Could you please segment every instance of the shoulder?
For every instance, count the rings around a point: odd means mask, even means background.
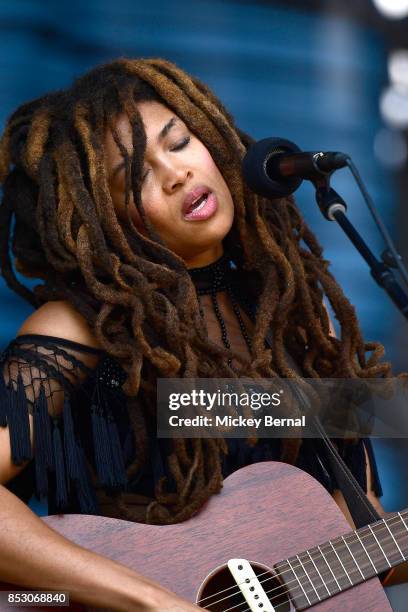
[[[89,323],[69,302],[60,300],[61,301],[51,301],[46,303],[40,307],[26,319],[18,331],[17,336],[28,334],[35,334],[53,336],[61,338],[89,346],[93,348],[101,348]]]

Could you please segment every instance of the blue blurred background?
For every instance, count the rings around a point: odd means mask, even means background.
[[[369,0],[281,2],[226,0],[154,0],[150,2],[123,0],[72,0],[53,3],[30,0],[0,2],[0,123],[2,128],[8,115],[20,104],[43,93],[69,85],[72,79],[98,63],[121,56],[140,57],[160,56],[172,60],[210,85],[234,115],[239,126],[257,138],[274,135],[290,139],[306,150],[320,149],[347,151],[356,163],[399,249],[404,252],[403,231],[408,221],[401,206],[406,180],[406,149],[405,126],[394,122],[384,101],[384,94],[390,86],[389,62],[392,46],[403,40],[404,14],[400,20],[382,15]],[[312,187],[304,183],[297,193],[297,199],[306,217],[325,248],[334,273],[357,310],[365,336],[383,342],[396,371],[407,370],[406,344],[408,325],[387,297],[371,278],[367,266],[335,225],[323,219],[316,206]],[[407,444],[403,441],[375,441],[386,510],[408,506],[407,464]],[[383,250],[383,245],[348,171],[342,170],[336,174],[332,184],[349,203],[349,218],[359,229],[377,255]],[[0,277],[0,350],[7,344],[32,309],[10,291]]]

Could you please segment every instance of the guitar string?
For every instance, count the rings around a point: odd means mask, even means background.
[[[280,598],[285,595],[301,596],[309,594],[317,595],[314,585],[310,579],[308,579],[312,587],[310,590],[306,586],[304,590],[300,584],[300,580],[296,578],[272,589],[265,591],[265,595],[278,591],[280,592],[271,598],[268,598],[271,603],[275,600]],[[328,570],[320,572],[321,576],[322,587],[324,586],[328,592],[330,597],[346,590],[346,587],[331,593],[327,586],[335,583],[336,579],[330,576]],[[207,604],[210,608],[203,608],[210,609],[214,605],[221,603],[241,593],[241,591],[236,591],[236,592],[214,602]],[[260,582],[260,584],[264,584],[266,582],[277,578],[281,574],[277,573]],[[347,589],[358,585],[366,581],[361,581],[359,582],[347,584]],[[243,605],[243,602],[242,602],[223,611],[226,612]],[[363,569],[371,567],[372,566],[369,564],[358,566]],[[290,590],[286,587],[292,583],[296,583]],[[319,601],[323,601],[329,597],[325,596],[320,598]],[[347,576],[352,573],[351,569],[349,573],[345,572],[346,577]],[[367,580],[372,578],[374,576],[370,576]],[[245,609],[240,612],[247,612]],[[314,605],[320,602],[314,602]],[[274,606],[275,609],[280,606]],[[352,570],[356,571],[357,567]],[[317,588],[321,588],[319,584]],[[197,603],[201,603],[200,599]]]
[[[348,585],[348,586],[330,594],[329,596],[319,597],[317,594],[318,601],[311,603],[307,595],[310,594],[316,595],[318,591],[314,588],[310,590],[299,587],[299,595],[306,596],[308,603],[308,607],[316,605],[342,592],[360,584],[366,581],[362,581],[358,583]],[[292,593],[288,590],[282,590],[283,584],[282,587],[276,587],[268,591],[265,591],[265,596],[280,588],[280,593],[271,598],[268,597],[269,602],[273,605],[274,610],[276,610],[282,606],[287,605],[288,601],[284,601],[276,605],[273,602],[284,595],[288,595],[288,600],[292,603],[290,596]],[[241,602],[221,612],[230,612],[236,608],[244,604],[246,602]],[[331,578],[330,580],[323,583],[326,584],[335,583],[335,579]],[[251,608],[245,608],[239,612],[251,612]],[[297,594],[293,593],[296,598]],[[366,566],[370,568],[370,565]],[[209,609],[208,607],[203,609]],[[312,584],[310,580],[308,581]],[[329,593],[331,592],[327,589]]]
[[[365,581],[358,582],[354,584],[352,583],[346,587],[332,593],[327,589],[330,594],[329,596],[319,597],[319,596],[310,579],[308,580],[313,588],[309,590],[306,586],[304,590],[300,585],[299,580],[294,580],[272,589],[268,591],[264,591],[265,596],[279,589],[280,592],[272,598],[268,597],[269,602],[273,605],[274,610],[276,610],[283,605],[287,605],[287,601],[284,601],[276,605],[272,603],[283,596],[287,595],[289,600],[291,600],[291,591],[288,589],[284,590],[284,587],[291,582],[299,582],[299,589],[298,593],[294,593],[294,589],[292,589],[292,598],[298,595],[305,597],[310,607],[318,604],[342,592],[360,584]],[[233,606],[222,611],[223,612],[230,612],[240,606],[244,605],[245,602],[241,602]],[[310,603],[308,596],[310,594],[318,597],[318,601]],[[325,585],[337,582],[335,578],[331,578],[326,581],[322,581],[324,585]],[[251,612],[251,608],[245,608],[239,612]],[[224,600],[219,600],[208,605],[212,606]],[[363,567],[370,567],[370,563]],[[223,599],[228,599],[232,596],[229,596]],[[240,593],[239,590],[235,595]],[[207,610],[211,608],[203,608]],[[273,577],[268,578],[272,579]]]
[[[401,525],[401,521],[406,530],[407,529],[402,519],[402,514],[408,521],[408,510],[398,513],[399,515],[389,519],[387,522],[387,526],[392,526],[397,524]],[[204,598],[197,601],[197,605],[209,599],[213,598],[239,586],[246,583],[244,582],[235,584]],[[282,576],[285,574],[290,572],[294,573],[292,569],[288,569],[280,572],[275,572],[273,576],[270,576],[259,583],[262,584],[267,581]],[[326,546],[339,543],[344,544],[342,537],[346,538],[351,533],[356,534],[356,529],[344,536],[337,536],[334,540],[330,540]],[[304,567],[305,565],[309,565],[314,562],[306,560],[296,565],[292,565],[294,570]],[[377,522],[378,528],[376,533],[383,530],[387,531],[387,527],[384,520]],[[212,606],[241,592],[240,589],[221,599],[211,603]],[[371,546],[367,546],[366,550],[370,552],[376,548],[378,549],[378,545],[375,541]],[[363,540],[373,537],[370,531],[365,535],[360,532]],[[284,583],[286,587],[292,583],[300,583],[297,578]],[[361,570],[371,566],[371,563],[366,563],[366,565],[356,565],[356,567],[360,567]],[[269,574],[269,570],[258,575],[257,578],[258,579],[267,574]],[[321,547],[322,552],[333,552],[329,548],[325,551],[323,544]],[[387,544],[393,540],[392,535],[387,535],[388,540]],[[329,574],[326,569],[323,575]],[[281,589],[281,587],[277,587],[273,590]],[[363,527],[362,530],[370,528],[367,527]],[[317,547],[313,547],[307,550],[311,550]],[[407,559],[402,559],[401,562]],[[307,552],[306,550],[301,552]],[[408,529],[407,534],[408,536]]]
[[[310,565],[311,561],[305,561],[297,565],[292,564],[293,569],[289,569],[279,572],[275,572],[274,576],[270,576],[264,580],[259,582],[262,584],[267,581],[281,576],[286,573],[292,572],[297,569],[304,567],[306,565]],[[244,581],[243,583],[239,583],[225,589],[214,594],[210,596],[199,600],[197,603],[201,603],[207,599],[215,597],[227,591],[235,588],[241,584],[245,584]],[[241,591],[238,590],[225,597],[221,599],[211,603],[211,605],[214,605],[232,597],[235,595],[240,593]],[[360,567],[360,569],[365,569],[371,567],[371,563],[367,563],[360,565],[356,564],[356,568]],[[298,583],[300,586],[300,581],[296,578],[284,583],[284,586],[288,586],[292,583]],[[366,550],[371,552],[374,548],[378,548],[378,544],[374,542],[372,546],[366,546]],[[333,540],[330,540],[330,542],[336,544],[336,540],[343,544],[342,537],[341,535]],[[265,575],[265,574],[269,574],[269,571],[262,573],[257,577],[258,579]],[[323,573],[324,576],[330,576],[330,574],[326,569]],[[393,519],[389,519],[388,525],[393,526]],[[283,585],[274,588],[271,592],[274,590],[281,590]],[[378,523],[381,527],[381,529],[387,529],[384,524]],[[387,535],[388,541],[390,542],[392,541],[392,537]],[[400,524],[401,520],[400,518],[397,522]],[[404,512],[408,515],[408,510]],[[334,581],[331,577],[329,581]],[[366,535],[371,535],[371,533],[367,533]],[[402,559],[401,562],[402,563],[405,559]],[[356,534],[356,531],[351,532]],[[323,584],[326,582],[322,580]],[[361,528],[365,530],[365,527]],[[364,539],[364,534],[362,538]],[[332,551],[329,549],[330,553]],[[306,552],[305,550],[301,552]],[[393,517],[396,518],[398,517]],[[322,548],[324,551],[323,547]],[[355,572],[355,568],[354,569]]]
[[[300,585],[299,580],[294,580],[283,584],[268,591],[265,591],[265,596],[277,590],[281,591],[272,598],[268,597],[269,602],[273,604],[274,610],[276,610],[283,605],[287,605],[287,600],[276,605],[272,603],[286,594],[290,600],[291,592],[288,588],[285,591],[284,587],[291,582],[296,582],[299,584],[298,589],[298,593],[294,593],[295,589],[292,589],[292,596],[297,597],[298,595],[305,596],[309,603],[309,607],[313,606],[330,598],[355,586],[357,586],[366,581],[348,584],[345,588],[341,588],[332,593],[327,589],[329,596],[320,597],[317,595],[317,591],[314,587],[312,582],[309,578],[310,583],[313,588],[309,590],[306,586],[304,590]],[[225,612],[229,612],[242,605],[246,602],[241,602],[233,606],[222,611]],[[331,583],[335,584],[336,580],[335,578],[329,578],[329,580],[322,580],[323,585],[331,584]],[[309,598],[306,596],[310,594],[318,597],[318,601],[316,601],[311,604]],[[239,612],[251,612],[251,608],[245,608]],[[219,600],[208,605],[212,606],[224,600]],[[365,566],[360,566],[364,569],[366,567],[371,567],[369,563]],[[229,596],[223,599],[228,599],[232,596]],[[240,592],[234,593],[239,595]],[[211,608],[203,608],[207,610]],[[272,576],[268,579],[272,579]]]
[[[288,589],[284,590],[288,585],[294,582],[298,584],[294,586],[296,586],[299,590],[299,594],[301,595],[309,593],[312,594],[317,594],[317,593],[312,582],[308,577],[310,583],[314,590],[308,590],[304,591],[301,586],[299,579],[297,578],[265,592],[265,594],[269,594],[279,589],[280,593],[270,600],[272,604],[273,600],[284,595],[290,595],[290,591]],[[331,577],[327,570],[320,573],[326,578],[321,577],[322,586],[333,583],[337,580]],[[212,606],[221,602],[229,599],[233,596],[240,593],[240,591],[235,591],[234,593],[214,602],[208,605]],[[293,570],[286,570],[283,572],[277,572],[272,576],[270,576],[266,579],[259,583],[262,584],[285,573]],[[357,566],[352,568],[354,572],[359,567],[362,569],[369,568],[372,566],[368,563],[360,565],[354,564]],[[231,610],[243,604],[242,602],[224,611],[225,612]],[[297,566],[292,565],[292,569],[296,569],[302,566],[301,564]],[[336,594],[346,589],[339,589],[341,590],[331,594],[331,596]],[[225,591],[240,585],[233,585],[233,587],[228,587],[230,588],[223,591]],[[349,576],[348,572],[344,570],[344,572],[347,577]],[[350,586],[355,586],[360,583],[352,584],[352,582]],[[370,551],[370,546],[365,549]],[[215,597],[218,593],[215,594],[210,597]],[[199,603],[203,601],[203,599],[196,602]],[[263,574],[262,574],[257,577],[259,579]],[[304,566],[308,562],[304,562],[303,565]],[[327,580],[326,576],[329,576],[329,579]],[[329,589],[326,590],[330,593]],[[277,608],[278,606],[274,606]]]
[[[316,596],[317,592],[313,586],[313,584],[309,578],[310,583],[313,588],[309,590],[306,586],[303,590],[298,579],[283,584],[270,590],[264,591],[265,595],[272,593],[275,591],[279,590],[279,593],[272,597],[268,597],[269,602],[272,604],[275,610],[279,607],[288,603],[285,601],[276,606],[272,603],[283,596],[287,595],[289,599],[292,593],[292,597],[303,596],[309,601],[308,594]],[[348,586],[332,593],[327,589],[330,594],[329,597],[318,597],[318,601],[310,605],[315,605],[326,600],[327,599],[366,581],[362,581],[354,584],[346,585]],[[336,582],[335,578],[331,578],[329,573],[329,579],[322,580],[323,585],[329,585]],[[242,605],[246,602],[241,602],[222,611],[225,612],[229,612]],[[224,598],[207,605],[212,606],[232,597],[232,594]],[[284,588],[293,581],[299,583],[291,590]],[[280,574],[276,574],[259,583],[262,584],[269,580],[271,580]],[[239,612],[250,612],[250,608],[246,608]],[[364,569],[366,567],[371,567],[369,563],[365,566],[360,566]],[[234,595],[240,594],[242,591],[237,591]],[[326,572],[320,572],[325,576],[326,576]],[[298,593],[294,592],[296,588],[298,588]],[[203,608],[209,610],[212,608],[207,608]]]
[[[245,584],[244,583],[239,583],[227,588],[220,591],[208,597],[199,600],[197,603],[203,602],[210,597],[214,597],[232,589],[240,586],[240,584]],[[352,532],[350,532],[345,536],[338,536],[334,540],[330,540],[327,546],[331,546],[331,544],[337,544],[336,540],[337,541],[342,544],[344,543],[343,538],[344,537],[346,538],[351,533],[356,533],[356,529]],[[387,522],[388,526],[392,526],[397,523],[401,525],[401,518],[394,517],[391,520],[391,517]],[[314,562],[311,561],[305,561],[300,564],[296,565],[292,565],[293,569],[297,569],[309,564]],[[275,572],[274,576],[277,577],[289,572],[292,572],[292,569],[288,569],[281,572]],[[377,530],[377,532],[380,530],[387,529],[383,521],[381,521],[376,524],[381,528]],[[378,544],[374,542],[372,546],[367,546],[366,550],[371,552],[374,548],[378,548]],[[258,579],[270,572],[268,571],[262,573],[257,576]],[[293,582],[299,582],[296,578],[284,584],[290,584]],[[370,563],[366,565],[360,565],[361,569],[365,569],[365,567],[370,567]],[[323,544],[320,549],[324,552],[332,552],[331,549],[324,551]],[[392,541],[392,536],[387,535],[388,543]],[[269,577],[259,583],[261,584],[269,580],[273,577]],[[230,597],[238,593],[241,591],[236,591],[227,597]],[[408,519],[408,511],[404,511],[403,513],[399,513],[400,515],[405,513],[407,514],[406,518]],[[372,533],[367,533],[366,536],[371,536],[372,538]],[[360,529],[368,529],[368,527],[364,527]],[[392,521],[396,518],[396,523]],[[362,538],[365,538],[364,534],[362,534]],[[212,603],[217,603],[222,600],[218,600],[217,602]],[[302,551],[300,554],[307,551]],[[408,529],[407,532],[408,535]]]

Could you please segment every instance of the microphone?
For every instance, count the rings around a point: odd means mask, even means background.
[[[271,137],[259,141],[250,146],[242,162],[243,177],[249,188],[256,193],[267,198],[278,198],[288,196],[298,188],[305,178],[312,181],[330,175],[333,171],[346,166],[349,159],[349,155],[338,152],[302,152],[297,145],[287,139]]]

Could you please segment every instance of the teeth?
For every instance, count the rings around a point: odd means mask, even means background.
[[[197,212],[202,209],[205,205],[207,201],[207,196],[206,196],[199,206],[196,209],[195,207],[193,212]]]
[[[192,212],[197,212],[201,210],[205,205],[207,201],[208,194],[206,194],[202,196],[195,202],[200,202],[200,200],[202,200],[200,204],[197,206],[196,207],[196,203],[194,203],[192,209],[189,214]]]

